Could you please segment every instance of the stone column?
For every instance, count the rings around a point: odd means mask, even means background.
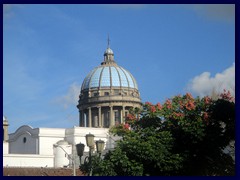
[[[93,127],[97,127],[98,125],[98,115],[96,114],[94,114],[94,118]]]
[[[84,127],[84,111],[82,109],[80,112],[80,127]]]
[[[120,123],[123,123],[123,109],[121,109],[120,112]]]
[[[104,125],[104,112],[102,112],[101,117],[101,126],[103,129]]]
[[[122,118],[123,116],[122,122],[123,124],[125,122],[125,118],[127,117],[123,117],[125,116],[125,106],[123,106],[122,109]]]
[[[102,127],[101,118],[102,120],[101,115],[101,107],[102,106],[98,107],[98,126],[101,127]]]
[[[91,107],[89,107],[88,110],[88,127],[92,127],[92,118]]]
[[[110,127],[114,126],[114,122],[113,113],[113,106],[110,106]]]
[[[83,111],[79,110],[79,127],[82,127],[82,112]]]

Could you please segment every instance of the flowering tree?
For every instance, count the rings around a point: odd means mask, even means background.
[[[193,98],[191,94],[179,95],[167,100],[162,104],[158,103],[155,105],[149,102],[144,103],[142,110],[136,109],[131,111],[126,118],[125,123],[116,126],[110,129],[110,132],[123,137],[118,143],[116,149],[106,155],[103,161],[97,162],[98,166],[97,171],[95,168],[95,173],[99,175],[234,175],[234,162],[230,155],[223,152],[223,150],[229,143],[235,139],[235,130],[234,126],[235,116],[235,101],[229,92],[224,91],[216,101],[207,96],[202,98]],[[108,172],[105,171],[107,166]]]

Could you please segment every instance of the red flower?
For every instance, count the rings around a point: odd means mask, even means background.
[[[207,96],[205,97],[204,98],[204,103],[206,104],[210,104],[211,100],[211,98]]]
[[[130,127],[128,123],[127,123],[125,124],[124,125],[125,130],[126,129],[130,129]]]
[[[152,103],[148,102],[144,103],[147,105],[150,105],[151,107]]]
[[[226,91],[224,88],[224,92],[221,94],[220,95],[221,98],[225,100],[227,100],[231,102],[234,102],[235,100],[233,96],[231,95],[230,91]]]
[[[187,100],[188,99],[193,99],[192,95],[190,93],[186,93]]]
[[[127,119],[131,120],[135,120],[136,118],[134,115],[130,114],[128,114],[127,117]]]
[[[187,108],[185,109],[191,110],[195,109],[195,106],[193,101],[188,101],[185,107]]]
[[[159,103],[157,103],[157,107],[159,111],[160,110],[162,109],[162,105]]]
[[[168,109],[171,109],[172,107],[171,101],[169,99],[164,103],[166,104]]]
[[[151,106],[150,110],[152,113],[156,112],[156,110],[155,106]]]

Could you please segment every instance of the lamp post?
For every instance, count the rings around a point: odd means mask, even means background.
[[[89,148],[89,156],[85,157],[84,164],[88,160],[90,168],[87,170],[89,171],[88,175],[91,176],[92,176],[92,170],[93,172],[92,163],[92,156],[94,149],[95,144],[94,141],[94,137],[95,137],[94,135],[89,133],[85,136],[86,138],[86,143]],[[101,140],[100,140],[96,141],[97,154],[98,153],[99,153],[99,157],[101,156],[102,150],[103,152],[105,142]],[[76,147],[77,145],[78,154],[80,157],[80,164],[81,162],[81,157],[83,154],[84,149],[84,145],[82,144],[77,144]]]
[[[86,157],[85,160],[85,162],[88,158],[89,160],[90,168],[89,172],[89,176],[92,176],[92,153],[94,149],[94,137],[95,137],[94,135],[89,133],[89,134],[86,135],[85,138],[86,136],[86,141],[87,145],[89,148],[89,157]]]

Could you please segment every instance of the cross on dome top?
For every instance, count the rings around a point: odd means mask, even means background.
[[[101,64],[104,64],[115,63],[114,58],[114,54],[111,48],[110,47],[110,39],[108,34],[108,39],[107,40],[108,44],[107,48],[104,53],[104,62]]]
[[[108,48],[110,48],[110,42],[109,33],[108,36]]]

